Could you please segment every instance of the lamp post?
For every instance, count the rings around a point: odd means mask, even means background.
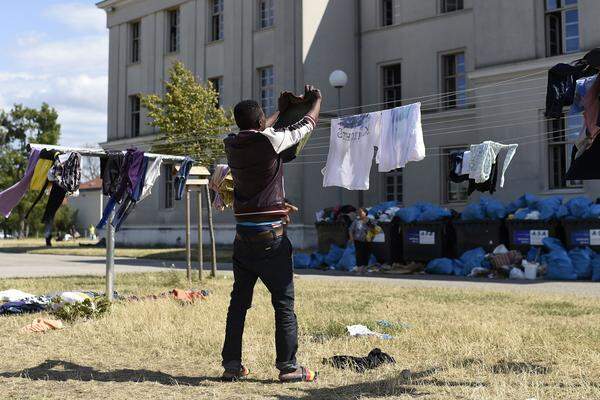
[[[339,117],[341,114],[341,89],[345,87],[348,81],[348,76],[344,71],[340,70],[335,70],[330,74],[329,81],[331,86],[337,89],[338,99],[337,116]],[[339,188],[339,198],[340,206],[342,206],[343,200],[343,193],[342,188]]]
[[[330,74],[329,81],[332,87],[337,88],[338,100],[338,108],[337,113],[339,117],[342,106],[341,108],[341,89],[345,87],[348,81],[348,76],[344,71],[340,70],[335,70]]]

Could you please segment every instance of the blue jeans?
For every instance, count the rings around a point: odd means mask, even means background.
[[[258,242],[245,239],[252,233],[238,227],[238,238],[234,241],[233,264],[234,281],[230,304],[228,311],[226,332],[222,355],[224,368],[229,371],[239,371],[242,364],[242,340],[247,310],[251,307],[254,287],[259,277],[271,294],[271,301],[275,312],[276,332],[276,367],[283,373],[291,372],[297,370],[296,357],[298,346],[297,333],[298,329],[296,316],[294,312],[294,286],[293,279],[292,246],[287,236],[281,236],[277,238]]]

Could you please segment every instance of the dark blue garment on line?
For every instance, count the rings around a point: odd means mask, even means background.
[[[177,200],[182,200],[185,187],[191,168],[193,164],[193,160],[189,157],[185,157],[184,161],[182,162],[179,170],[175,178],[175,185],[176,189],[175,198]]]
[[[135,207],[141,196],[143,190],[149,159],[148,157],[144,157],[142,161],[141,166],[138,170],[138,175],[134,177],[136,184],[132,189],[131,194],[127,194],[123,202],[118,210],[112,223],[113,226],[117,232]]]
[[[104,229],[107,223],[111,213],[112,213],[115,208],[117,204],[117,201],[112,197],[110,197],[104,209],[101,220],[100,221],[95,228],[100,229]]]

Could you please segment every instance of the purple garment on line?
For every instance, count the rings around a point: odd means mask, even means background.
[[[125,199],[127,194],[132,194],[133,190],[140,179],[140,170],[141,170],[144,158],[144,152],[136,149],[128,149],[123,162],[121,172],[121,179],[120,184],[114,196],[115,200],[119,203]]]
[[[37,149],[31,149],[26,172],[23,178],[16,184],[0,193],[0,213],[7,218],[9,217],[13,209],[21,200],[27,191],[34,173],[35,167],[39,159],[41,151]]]

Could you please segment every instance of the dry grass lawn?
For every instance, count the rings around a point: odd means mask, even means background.
[[[266,289],[261,284],[256,289],[254,306],[249,313],[245,338],[245,362],[252,371],[251,378],[245,382],[229,384],[219,382],[221,347],[231,279],[220,277],[201,285],[213,291],[209,301],[183,307],[171,299],[117,304],[111,314],[99,320],[72,324],[65,329],[44,334],[18,334],[19,328],[32,320],[35,316],[0,317],[0,399],[294,399],[364,399],[421,397],[427,399],[600,399],[600,304],[593,298],[433,289],[407,289],[395,286],[297,279],[297,312],[300,324],[300,360],[321,370],[320,381],[315,384],[278,385],[274,366],[274,321]],[[360,374],[340,371],[320,364],[323,358],[339,354],[364,355],[377,346],[396,357],[397,364]],[[13,288],[39,293],[70,289],[103,289],[103,279],[92,277],[0,280],[0,289]],[[117,288],[123,293],[149,294],[186,286],[183,273],[119,275]],[[390,330],[397,339],[386,341],[367,338],[347,338],[344,332],[344,325],[362,323],[375,328],[375,321],[382,319],[412,324],[412,328]],[[403,379],[400,373],[404,368],[412,371],[412,379]]]

